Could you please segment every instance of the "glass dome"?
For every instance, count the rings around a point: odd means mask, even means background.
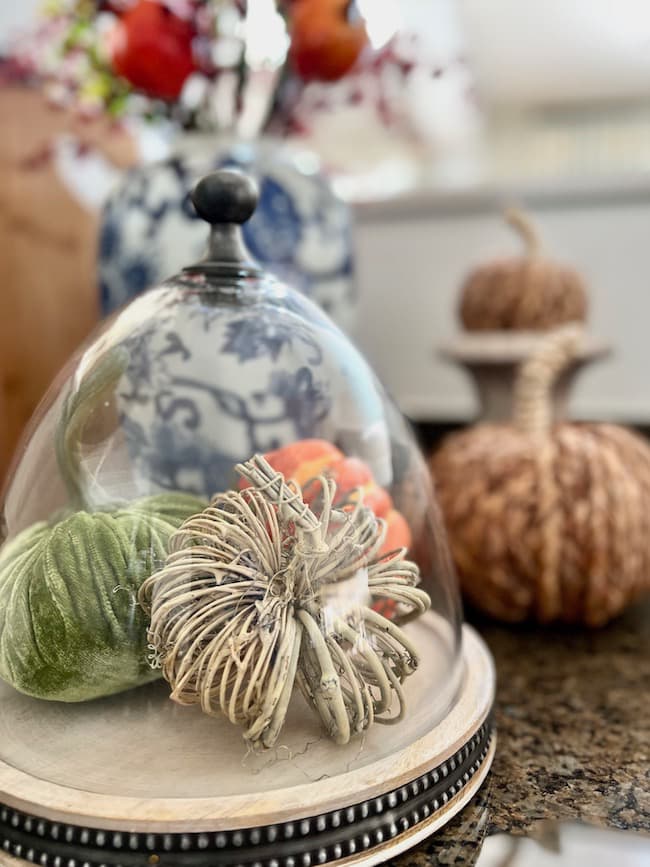
[[[207,258],[141,296],[112,317],[62,372],[41,405],[22,446],[4,494],[5,539],[0,554],[0,761],[48,783],[126,798],[206,798],[283,789],[367,767],[410,745],[441,722],[454,702],[462,677],[460,614],[456,585],[427,469],[409,428],[358,351],[310,300],[261,272],[242,245],[239,226],[255,209],[255,188],[242,174],[222,171],[204,178],[193,194],[198,213],[212,225]]]

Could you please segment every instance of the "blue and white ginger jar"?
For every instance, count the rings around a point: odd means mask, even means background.
[[[302,152],[279,141],[263,140],[253,143],[216,143],[212,137],[187,136],[184,151],[167,160],[129,170],[108,198],[101,217],[98,264],[102,312],[107,315],[148,288],[178,272],[182,266],[201,257],[206,243],[205,225],[197,218],[188,195],[197,180],[208,172],[223,167],[239,168],[256,179],[260,193],[259,205],[252,219],[244,227],[244,240],[256,259],[275,275],[317,303],[346,331],[353,330],[356,298],[354,279],[350,210],[335,194],[312,153]]]

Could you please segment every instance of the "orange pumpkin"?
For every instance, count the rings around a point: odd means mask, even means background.
[[[328,466],[344,457],[343,453],[332,444],[325,440],[317,439],[304,439],[266,453],[265,458],[276,471],[280,472],[288,479],[292,478],[301,483],[296,476],[296,472],[299,467],[306,464],[317,464],[321,467]],[[309,476],[305,476],[304,481],[320,473],[319,468]]]
[[[410,548],[412,541],[412,535],[408,524],[402,513],[392,508],[385,517],[387,528],[387,534],[381,551],[386,552],[402,547]]]
[[[375,482],[371,470],[365,462],[355,457],[347,457],[337,448],[327,441],[318,439],[305,439],[266,453],[265,458],[273,468],[303,487],[320,475],[326,474],[336,483],[338,495],[337,504],[341,504],[346,497],[354,498],[354,492],[359,491],[363,503],[378,517],[387,521],[387,534],[382,553],[401,547],[409,548],[412,540],[408,524],[402,515],[393,508],[393,502],[389,493]],[[312,503],[320,494],[320,486],[316,480],[303,492],[306,502]]]
[[[389,493],[383,488],[373,481],[373,482],[360,488],[361,498],[364,505],[372,510],[377,517],[385,518],[393,507],[393,502]]]

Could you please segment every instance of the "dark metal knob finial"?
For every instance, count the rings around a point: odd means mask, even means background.
[[[253,214],[257,205],[259,196],[256,184],[250,177],[239,171],[222,169],[207,175],[198,182],[191,193],[191,198],[198,216],[211,225],[207,254],[201,261],[183,270],[188,272],[209,271],[212,275],[233,276],[258,276],[263,272],[247,249],[242,236],[241,224],[245,223]]]
[[[222,169],[208,174],[197,183],[191,195],[192,201],[198,215],[204,220],[212,225],[235,224],[243,224],[251,217],[255,210],[259,196],[257,187],[251,178],[239,171]]]

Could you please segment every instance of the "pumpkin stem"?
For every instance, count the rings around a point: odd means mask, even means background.
[[[548,433],[553,423],[552,389],[559,376],[574,358],[582,340],[583,328],[579,323],[570,323],[551,332],[521,365],[514,385],[513,416],[514,426],[524,433],[542,436]]]
[[[520,236],[524,243],[526,256],[532,258],[541,255],[541,244],[539,236],[533,223],[529,217],[520,209],[516,207],[509,207],[504,212],[504,217],[507,222]]]

